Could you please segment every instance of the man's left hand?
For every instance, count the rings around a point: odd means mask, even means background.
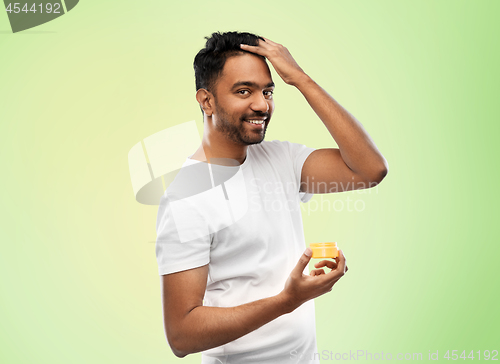
[[[257,47],[244,44],[240,45],[241,49],[247,51],[266,57],[271,63],[276,71],[283,80],[286,83],[290,85],[296,85],[302,77],[306,75],[296,62],[290,53],[287,48],[264,37],[265,41],[259,39]]]

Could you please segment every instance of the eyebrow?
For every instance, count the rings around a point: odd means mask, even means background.
[[[238,81],[240,82],[236,82],[232,87],[232,89],[235,89],[241,86],[246,86],[255,88],[259,88],[259,86],[257,83],[249,81]],[[273,83],[272,81],[268,83],[264,88],[268,88],[275,87],[274,81]]]

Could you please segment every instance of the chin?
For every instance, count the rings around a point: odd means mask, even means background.
[[[258,144],[265,140],[265,136],[266,130],[264,130],[263,134],[259,135],[255,133],[240,133],[239,138],[240,142],[245,145],[249,145]]]
[[[248,140],[248,139],[242,141],[247,145],[252,145],[261,143],[264,139],[264,137],[262,138],[252,140]]]

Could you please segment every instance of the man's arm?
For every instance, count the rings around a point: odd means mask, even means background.
[[[285,82],[298,88],[318,116],[323,122],[339,147],[322,149],[317,150],[310,154],[303,166],[301,180],[301,192],[326,193],[373,187],[382,181],[388,171],[388,163],[378,150],[374,142],[358,121],[305,73],[298,65],[285,47],[266,38],[265,42],[259,40],[259,46],[240,45],[242,49],[256,53],[266,57]]]
[[[311,153],[304,163],[302,171],[301,187],[304,192],[323,193],[340,192],[348,190],[361,189],[373,187],[382,181],[388,171],[388,166],[386,161],[371,138],[360,123],[325,91],[308,76],[304,74],[294,85],[299,89],[313,109],[323,122],[340,148],[319,149]]]
[[[291,312],[305,302],[330,291],[335,283],[342,277],[347,269],[345,265],[345,257],[341,251],[335,263],[331,262],[327,264],[322,262],[316,264],[316,269],[327,265],[332,271],[325,274],[322,269],[313,270],[309,276],[302,274],[311,257],[311,252],[309,247],[302,256],[288,279],[282,292],[278,295],[238,306],[225,308],[203,306],[203,298],[205,293],[208,271],[208,265],[193,269],[161,276],[164,323],[167,339],[175,355],[179,357],[183,357],[189,354],[206,350],[228,343],[258,328],[284,314]]]

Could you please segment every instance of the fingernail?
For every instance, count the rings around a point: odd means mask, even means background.
[[[312,256],[312,250],[309,248],[307,248],[304,253],[305,255],[309,257]]]

